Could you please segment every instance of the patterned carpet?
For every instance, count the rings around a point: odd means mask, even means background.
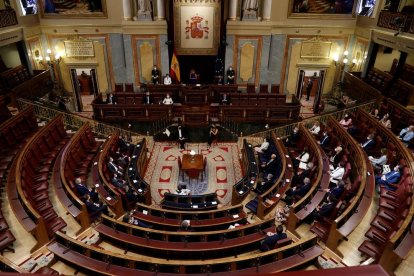
[[[239,156],[239,149],[236,143],[219,143],[208,150],[206,143],[197,144],[188,142],[186,150],[180,150],[178,146],[175,142],[157,142],[154,145],[144,179],[151,184],[151,192],[154,203],[159,204],[161,201],[165,192],[174,192],[179,182],[180,183],[186,184],[188,189],[190,189],[192,194],[200,194],[216,192],[221,204],[227,205],[231,200],[232,185],[242,178],[242,171]],[[207,158],[206,174],[201,182],[201,177],[198,179],[189,179],[187,175],[184,175],[184,182],[182,175],[180,175],[178,164],[178,157],[190,152],[191,149]]]

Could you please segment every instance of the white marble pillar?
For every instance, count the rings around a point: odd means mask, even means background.
[[[238,0],[230,0],[229,7],[229,15],[228,19],[233,21],[236,20],[237,16],[237,8]]]
[[[165,5],[164,0],[157,0],[157,20],[165,20]]]
[[[264,0],[262,11],[263,11],[263,15],[262,16],[264,21],[270,21],[271,16],[271,12],[272,0]]]
[[[129,0],[124,0],[122,1],[123,5],[123,8],[124,20],[132,20],[132,14],[131,1]]]

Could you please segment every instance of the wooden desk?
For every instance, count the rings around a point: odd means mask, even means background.
[[[190,154],[184,154],[182,158],[182,171],[187,173],[190,179],[191,178],[198,178],[199,174],[203,171],[204,166],[203,161],[203,155],[199,154],[195,154],[193,158]]]

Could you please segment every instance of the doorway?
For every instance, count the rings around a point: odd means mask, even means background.
[[[75,100],[76,108],[78,112],[92,112],[93,110],[91,103],[96,97],[99,93],[99,89],[96,71],[96,68],[71,68],[70,70],[72,85],[75,96]]]
[[[319,113],[323,110],[323,106],[321,106],[321,99],[326,69],[310,69],[300,69],[299,72],[296,94],[301,103],[301,114],[302,118],[309,117]]]

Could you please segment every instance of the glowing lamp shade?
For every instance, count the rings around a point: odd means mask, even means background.
[[[191,156],[193,156],[197,153],[193,150],[191,150],[190,153]]]

